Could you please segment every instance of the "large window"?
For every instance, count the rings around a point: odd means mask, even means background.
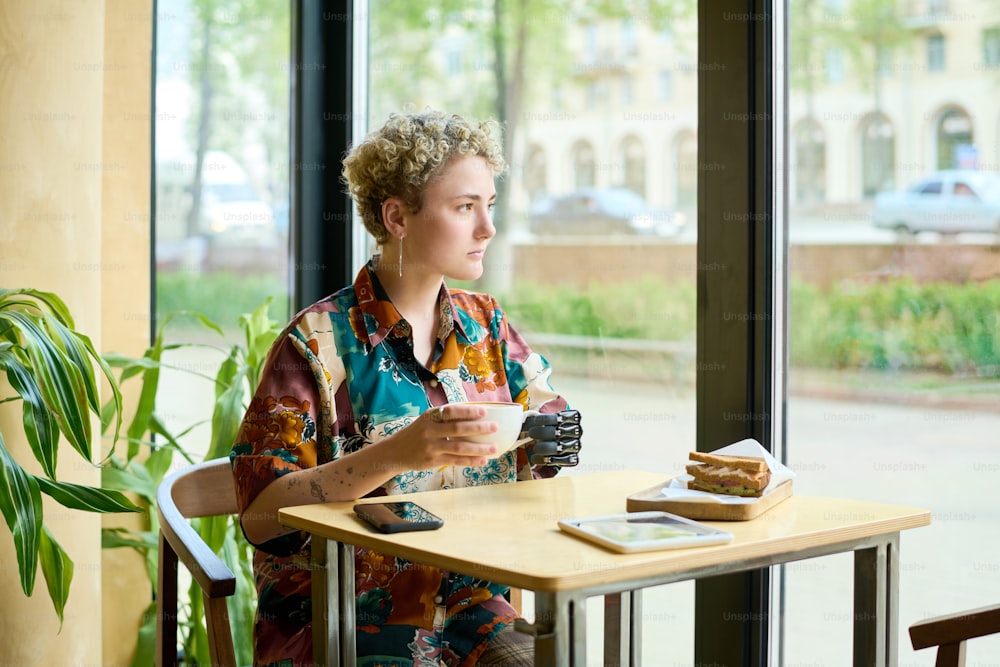
[[[410,21],[390,2],[371,3],[368,124],[379,125],[391,111],[428,105],[479,118],[490,117],[503,123],[510,173],[497,185],[504,209],[496,222],[504,234],[495,238],[486,259],[487,277],[478,287],[495,292],[516,327],[554,365],[553,383],[585,416],[587,449],[578,468],[566,474],[635,467],[677,473],[694,444],[696,225],[693,210],[697,180],[696,82],[697,20],[692,3],[641,3],[651,9],[630,16],[608,3],[500,3],[501,14],[434,14],[437,3],[427,0],[406,0]],[[647,622],[657,627],[657,641],[647,641],[643,664],[689,664],[694,661],[692,582],[646,593]],[[484,68],[460,73],[449,69],[436,34],[463,35],[464,62],[484,57]],[[426,46],[425,67],[385,72],[380,62],[406,63],[402,50],[415,43]],[[504,60],[505,79],[492,75],[497,57]],[[595,630],[590,655],[599,656],[600,632]],[[400,78],[413,80],[409,89],[395,85]],[[661,39],[664,29],[672,27],[673,40]],[[446,95],[449,88],[463,91],[461,97]]]
[[[974,234],[975,206],[952,191],[956,181],[937,171],[960,167],[996,172],[998,119],[995,104],[996,71],[974,66],[982,55],[976,49],[996,19],[996,2],[949,2],[944,13],[932,3],[894,3],[912,16],[881,13],[877,32],[866,17],[865,3],[845,2],[838,15],[815,14],[811,25],[791,14],[789,43],[804,43],[810,29],[830,40],[840,35],[895,35],[891,61],[883,57],[877,87],[871,85],[867,60],[861,53],[836,87],[792,69],[787,126],[793,128],[795,195],[812,199],[812,206],[790,208],[788,462],[797,472],[795,493],[844,496],[932,509],[932,525],[901,537],[898,664],[932,665],[932,652],[911,650],[905,628],[921,618],[992,604],[1000,597],[996,542],[979,535],[1000,535],[1000,516],[993,509],[992,481],[1000,467],[997,409],[1000,405],[999,265],[996,260],[997,220],[983,225]],[[850,665],[851,590],[829,583],[846,579],[852,565],[850,558],[834,557],[785,566],[784,664]],[[968,664],[991,664],[1000,654],[1000,641],[985,638],[968,644]],[[823,170],[827,187],[812,189],[806,169]],[[942,79],[937,72],[948,65],[969,75]],[[892,220],[902,231],[876,227],[874,220]],[[821,146],[816,159],[806,168],[802,159]],[[930,231],[911,233],[924,219]],[[953,233],[956,222],[967,230]]]
[[[755,416],[773,420],[771,445],[797,473],[795,493],[859,498],[933,509],[934,524],[902,537],[899,658],[901,664],[933,664],[932,655],[909,650],[904,627],[920,618],[985,605],[1000,597],[996,543],[1000,522],[994,508],[1000,379],[1000,269],[995,254],[996,230],[911,232],[874,226],[873,214],[888,198],[943,167],[964,166],[995,172],[1000,161],[992,40],[1000,15],[991,0],[950,3],[947,14],[913,10],[927,3],[896,3],[907,16],[879,10],[875,27],[864,2],[790,3],[791,17],[768,3],[754,3],[779,31],[754,45],[781,45],[786,18],[791,57],[734,58],[731,35],[745,35],[754,13],[704,23],[692,3],[638,3],[630,14],[607,2],[548,2],[471,4],[462,12],[434,0],[378,0],[355,16],[367,43],[348,58],[365,59],[367,93],[356,135],[398,109],[431,106],[503,124],[510,173],[500,183],[499,229],[480,288],[495,293],[525,337],[554,364],[553,382],[586,417],[582,465],[566,474],[631,467],[678,475],[690,449],[719,447],[756,428]],[[196,280],[201,299],[220,275],[259,285],[248,300],[286,294],[284,228],[288,209],[288,117],[278,101],[287,99],[287,20],[232,13],[206,2],[159,2],[159,85],[157,114],[158,144],[181,156],[158,167],[158,295],[162,308],[167,279]],[[757,615],[714,619],[721,634],[733,632],[732,618],[751,618],[772,631],[771,664],[849,665],[851,628],[850,556],[791,564],[753,581],[775,594]],[[697,587],[687,582],[648,591],[644,599],[644,665],[694,663]],[[257,216],[202,216],[212,198],[247,190],[270,212],[274,233],[248,234],[255,244],[216,252],[213,235]],[[707,319],[720,304],[739,303],[748,325],[737,331]],[[988,638],[969,645],[971,664],[996,662],[1000,641]],[[931,58],[927,35],[937,35],[955,51]],[[950,209],[920,211],[950,222],[963,214],[953,199]],[[734,424],[726,401],[744,396],[743,418]],[[945,80],[932,72],[939,61],[965,73]],[[752,106],[782,88],[787,73],[787,100]],[[761,152],[727,150],[736,135]],[[600,656],[601,633],[594,628],[588,652]],[[329,222],[318,215],[301,222],[314,230]],[[206,115],[203,85],[219,107]],[[786,320],[789,369],[781,367]],[[780,203],[787,195],[787,249]],[[787,377],[787,405],[774,377]],[[630,215],[637,197],[650,215]],[[759,354],[773,340],[774,358]],[[205,309],[231,303],[218,296]],[[807,21],[794,11],[812,6]],[[782,273],[787,268],[787,314]]]
[[[179,311],[196,311],[223,329],[223,338],[191,316],[170,319],[165,339],[184,345],[165,354],[161,412],[172,432],[179,433],[210,415],[216,392],[211,379],[227,355],[230,344],[242,342],[238,319],[271,299],[270,317],[283,322],[289,315],[288,282],[289,178],[291,167],[289,155],[289,8],[283,3],[212,0],[158,0],[156,21],[155,156],[155,300],[158,326]],[[209,425],[202,423],[183,439],[196,456],[208,446]]]

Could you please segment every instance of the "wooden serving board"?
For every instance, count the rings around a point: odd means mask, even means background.
[[[792,479],[786,480],[770,492],[753,502],[737,504],[693,501],[679,498],[673,499],[663,496],[662,489],[671,483],[669,479],[661,483],[638,492],[627,497],[626,510],[632,512],[658,510],[697,520],[745,521],[755,518],[791,496],[792,492]]]

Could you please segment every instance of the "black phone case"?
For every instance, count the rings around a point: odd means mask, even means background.
[[[416,504],[409,501],[399,501],[397,502],[358,504],[354,505],[354,510],[359,518],[383,533],[392,533],[439,529],[443,524],[443,520]],[[410,506],[407,511],[400,513],[393,511],[392,506],[405,506]],[[413,514],[413,518],[407,518],[406,514]]]

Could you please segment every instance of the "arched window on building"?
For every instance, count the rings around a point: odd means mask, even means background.
[[[672,153],[675,157],[674,164],[676,172],[675,189],[676,195],[676,207],[693,211],[697,204],[698,159],[697,150],[697,141],[695,133],[689,130],[679,132],[674,141]]]
[[[523,184],[530,202],[533,203],[546,194],[548,189],[547,184],[547,164],[544,149],[537,145],[530,145],[527,151],[527,157],[523,174]]]
[[[589,142],[585,140],[579,140],[573,145],[572,152],[573,173],[574,185],[577,189],[589,187],[594,187],[596,184],[596,171],[595,156],[593,148]]]
[[[955,107],[951,107],[944,110],[939,116],[935,126],[936,165],[938,169],[965,168],[974,168],[977,162],[974,150],[974,136],[972,118],[963,110]]]
[[[861,169],[862,178],[861,185],[861,193],[863,197],[872,197],[880,191],[894,190],[895,184],[895,131],[889,119],[881,111],[867,115],[859,125]]]
[[[621,143],[621,157],[624,169],[622,186],[644,197],[646,196],[646,163],[644,146],[639,138],[629,134]]]
[[[795,203],[805,205],[822,204],[826,199],[826,156],[825,133],[822,126],[812,117],[804,119],[797,124],[793,132],[794,168],[792,174],[794,179],[793,194]]]

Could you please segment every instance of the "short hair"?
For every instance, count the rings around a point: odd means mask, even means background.
[[[428,111],[404,114],[393,113],[381,128],[371,133],[360,143],[353,147],[343,161],[343,179],[365,226],[380,245],[390,237],[381,220],[382,203],[389,197],[399,197],[411,212],[419,212],[423,204],[423,193],[428,183],[438,176],[451,159],[462,154],[484,157],[496,176],[506,170],[497,124],[493,121],[471,122],[458,115],[448,115],[439,111]]]

